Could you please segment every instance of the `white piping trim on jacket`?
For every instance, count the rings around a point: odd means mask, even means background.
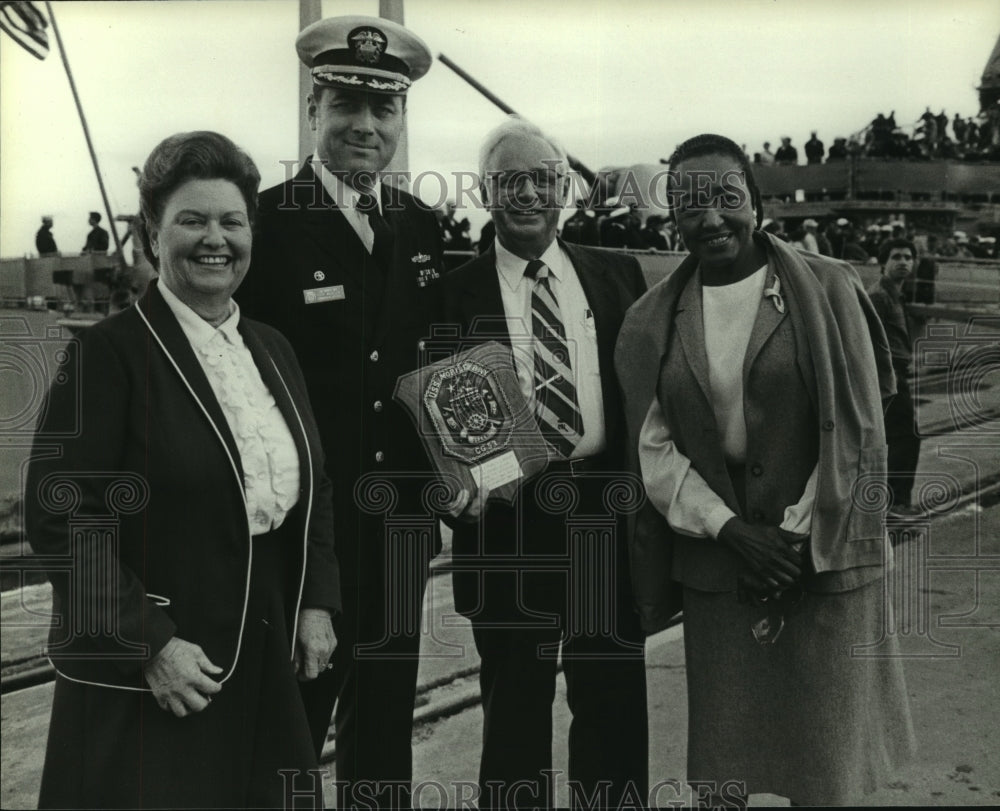
[[[141,308],[138,304],[135,308],[146,325],[211,425],[229,460],[238,484],[238,490],[244,506],[243,514],[246,522],[248,545],[248,560],[243,608],[232,667],[219,681],[220,684],[226,682],[232,675],[238,663],[241,650],[243,634],[247,616],[253,559],[252,531],[246,508],[246,497],[243,483],[237,466],[221,433],[202,402],[194,390]]]
[[[73,682],[92,686],[96,686],[108,689],[115,689],[136,692],[152,692],[151,688],[145,687],[134,687],[96,682],[72,677],[61,671],[54,661],[48,656],[49,661],[59,676]]]
[[[314,490],[313,483],[313,470],[311,453],[308,436],[293,397],[281,373],[269,352],[268,357],[289,398],[303,437],[307,458],[307,468],[309,479],[308,494],[303,536],[303,554],[299,587],[293,623],[292,635],[290,641],[292,660],[294,660],[297,642],[297,632],[299,615],[305,580],[308,554],[308,539]]]

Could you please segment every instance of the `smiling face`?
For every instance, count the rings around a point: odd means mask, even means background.
[[[751,194],[739,163],[731,157],[718,153],[684,159],[675,167],[676,179],[672,186],[677,227],[690,253],[698,259],[703,269],[714,274],[727,273],[732,275],[734,281],[744,277],[761,265],[752,238],[756,220]]]
[[[252,236],[246,203],[238,187],[230,181],[221,179],[192,179],[179,186],[168,199],[159,222],[149,229],[150,248],[158,260],[162,282],[186,304],[199,313],[228,307],[228,301],[245,276],[251,256]]]
[[[405,109],[403,96],[361,92],[328,87],[317,91],[308,98],[308,114],[311,127],[316,134],[316,153],[331,172],[344,172],[352,186],[358,173],[374,174],[386,168],[394,156],[405,120]]]
[[[489,157],[485,167],[486,177],[481,179],[484,194],[501,244],[513,253],[525,259],[539,258],[554,240],[561,211],[565,203],[569,180],[561,157],[554,147],[538,136],[513,132],[500,142]]]

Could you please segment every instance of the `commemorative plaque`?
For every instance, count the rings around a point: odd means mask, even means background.
[[[490,489],[490,498],[512,503],[522,482],[542,470],[547,462],[547,445],[521,392],[510,348],[492,340],[398,378],[393,398],[410,412],[434,466],[446,479],[453,477],[471,492],[485,484]]]

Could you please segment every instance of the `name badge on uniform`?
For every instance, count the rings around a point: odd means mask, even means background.
[[[303,291],[304,300],[306,304],[320,303],[345,299],[345,291],[343,285],[335,285],[326,287],[307,289]]]

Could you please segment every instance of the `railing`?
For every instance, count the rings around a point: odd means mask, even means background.
[[[994,310],[1000,306],[1000,260],[938,258],[938,274],[935,286],[935,303],[974,309]],[[673,272],[687,254],[678,252],[658,252],[614,249],[618,252],[627,253],[636,257],[642,268],[648,285],[654,284]],[[855,264],[866,287],[873,285],[882,274],[878,264]]]
[[[51,306],[59,307],[73,303],[75,298],[71,291],[74,285],[87,303],[94,302],[100,309],[107,303],[110,293],[110,285],[116,269],[122,265],[116,254],[59,254],[35,258],[0,258],[0,307],[14,307],[45,308]],[[126,268],[134,282],[144,287],[151,273],[149,268]]]
[[[857,158],[848,160],[801,166],[754,165],[754,175],[764,197],[794,195],[797,190],[811,195],[825,193],[835,199],[858,200],[870,199],[907,200],[912,198],[938,202],[964,201],[1000,203],[1000,163],[972,163],[952,160],[914,161],[869,158]]]
[[[109,292],[108,283],[118,262],[114,255],[82,254],[78,255],[58,255],[30,258],[0,259],[0,299],[5,307],[18,306],[43,307],[51,303],[64,304],[71,302],[70,287],[75,284],[85,289],[91,298],[99,302],[107,300]]]
[[[67,271],[73,283],[90,286],[98,306],[108,299],[108,285],[101,281],[105,271],[116,264],[113,256],[80,255],[31,258],[0,259],[0,305],[9,308],[59,306],[72,301],[65,286],[53,281],[53,272]],[[1000,260],[939,258],[935,300],[937,304],[992,308],[1000,307]],[[621,249],[604,249],[634,255],[640,262],[648,283],[652,285],[671,273],[687,254],[678,252],[641,251]],[[475,256],[474,252],[445,252],[446,270],[452,270]],[[866,286],[874,284],[881,272],[877,265],[865,264],[856,266]]]

